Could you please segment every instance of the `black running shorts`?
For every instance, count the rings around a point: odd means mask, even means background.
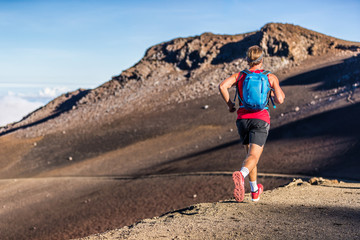
[[[260,146],[264,146],[269,132],[270,126],[270,124],[262,120],[258,119],[237,119],[236,123],[240,137],[240,140],[243,145],[246,145],[252,143],[256,144]]]

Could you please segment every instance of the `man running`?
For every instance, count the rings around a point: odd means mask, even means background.
[[[237,111],[237,119],[236,123],[241,142],[245,147],[247,155],[243,163],[241,170],[233,172],[233,180],[235,185],[234,194],[236,201],[241,202],[244,200],[245,189],[244,184],[244,180],[249,174],[252,201],[258,201],[263,190],[263,186],[261,184],[257,184],[257,164],[262,153],[268,134],[270,127],[270,116],[268,110],[264,109],[259,111],[252,111],[245,109],[242,105],[241,101],[239,101],[240,107]],[[219,90],[228,107],[229,111],[232,112],[236,111],[234,103],[230,99],[228,88],[229,89],[238,83],[239,98],[243,99],[242,92],[242,83],[246,77],[246,73],[240,72],[232,75],[220,83]],[[249,71],[257,73],[263,72],[262,66],[263,62],[263,52],[260,47],[255,45],[249,48],[247,52],[247,60],[250,67]],[[280,104],[284,102],[285,95],[280,86],[278,78],[273,74],[268,74],[268,78],[271,88],[275,91],[271,91],[271,95],[274,99],[275,103]]]

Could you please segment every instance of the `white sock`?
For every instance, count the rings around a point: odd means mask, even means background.
[[[257,181],[252,181],[254,182],[250,181],[248,182],[250,182],[251,192],[257,192],[258,190]]]
[[[249,172],[249,171],[246,167],[242,167],[240,171],[242,174],[244,178],[244,179],[248,176]]]

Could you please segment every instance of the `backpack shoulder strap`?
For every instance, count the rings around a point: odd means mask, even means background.
[[[242,75],[242,73],[245,71],[241,71],[240,73],[239,71],[239,74],[236,80],[236,91],[235,96],[233,101],[234,101],[235,103],[237,96],[240,101],[241,101],[239,93],[239,89],[238,87],[239,81]]]
[[[262,74],[267,76],[267,75],[271,73],[270,71],[263,71]]]
[[[270,92],[275,90],[270,87],[269,96],[268,98],[271,100],[274,110],[276,107],[276,106],[272,97],[271,98],[271,93]],[[272,72],[269,71],[264,71],[261,73],[267,76]]]
[[[240,72],[244,72],[246,74],[252,74],[252,72],[250,70],[246,69]]]
[[[238,77],[237,77],[236,81],[238,84],[238,80],[239,81],[243,71],[242,71],[238,73]]]

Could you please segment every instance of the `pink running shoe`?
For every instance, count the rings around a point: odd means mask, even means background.
[[[242,202],[244,199],[245,191],[244,182],[244,178],[241,172],[239,171],[235,171],[232,176],[235,185],[234,192],[234,196],[236,201],[238,202]]]
[[[251,192],[251,195],[252,201],[257,202],[255,201],[259,201],[260,197],[260,196],[263,192],[263,185],[261,184],[256,185],[258,186],[258,191],[256,192]]]

